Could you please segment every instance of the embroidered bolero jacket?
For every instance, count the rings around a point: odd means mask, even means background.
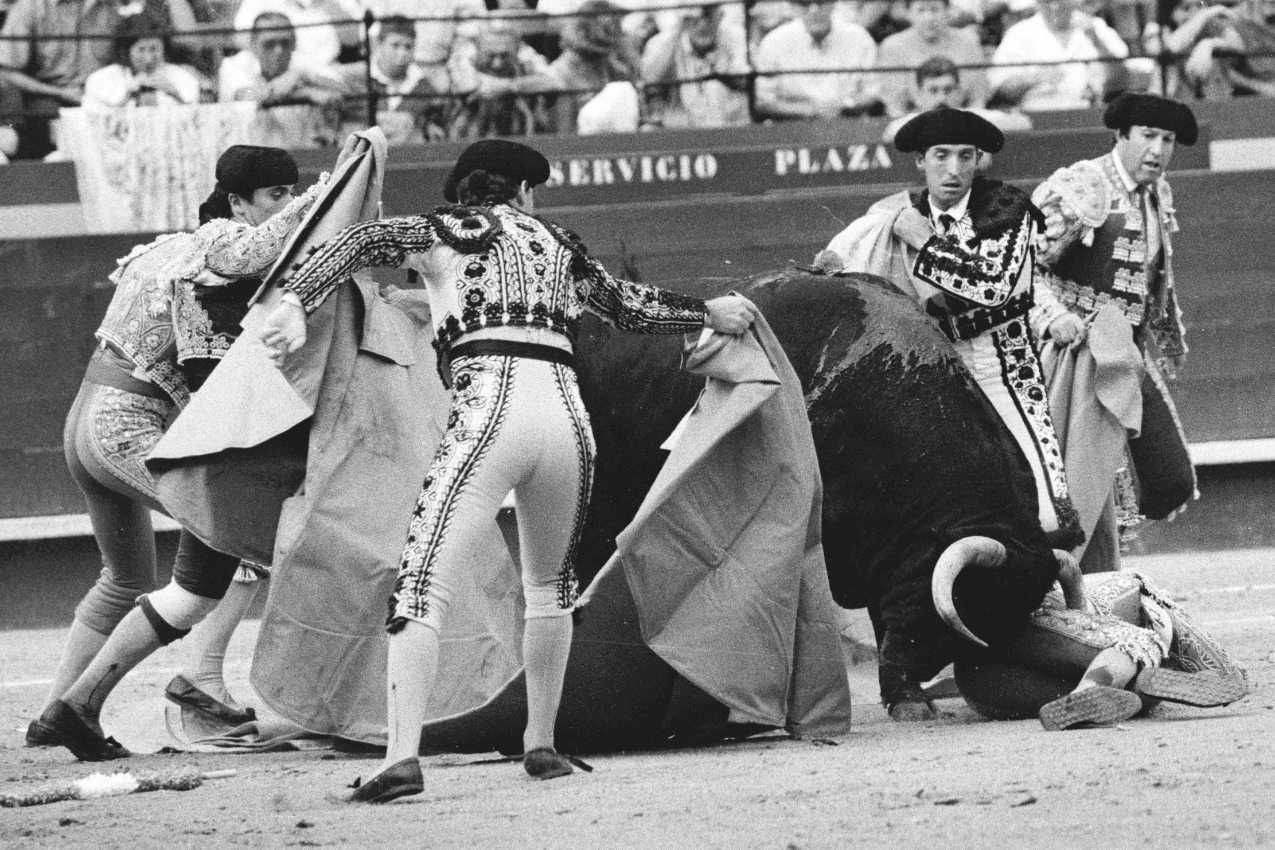
[[[913,279],[944,294],[937,298],[923,287],[918,287],[918,297],[931,313],[958,314],[982,308],[1004,308],[1013,297],[1030,297],[1032,275],[1031,250],[1038,214],[1025,193],[1011,185],[979,177],[974,180],[966,217],[957,223],[952,234],[932,237],[918,251],[911,269]],[[922,190],[911,196],[912,205],[929,219],[928,193]]]
[[[680,333],[702,329],[705,319],[704,301],[613,277],[588,253],[578,237],[558,224],[529,215],[506,204],[479,207],[447,206],[424,215],[368,221],[352,225],[313,252],[303,263],[295,264],[284,286],[297,294],[307,312],[311,312],[349,275],[366,267],[411,267],[426,281],[436,335],[435,345],[442,353],[467,333],[494,327],[542,328],[574,341],[582,312],[586,309],[621,330],[649,333]]]
[[[135,375],[157,385],[181,408],[189,399],[190,389],[180,365],[193,358],[221,359],[239,331],[215,322],[200,302],[199,291],[207,287],[222,287],[234,281],[257,277],[269,270],[327,180],[324,174],[317,183],[264,223],[255,227],[228,219],[213,219],[190,233],[167,234],[134,249],[119,261],[116,270],[108,277],[117,288],[95,337],[122,353],[137,367]]]
[[[1086,318],[1108,303],[1118,306],[1135,329],[1145,325],[1163,356],[1181,356],[1186,353],[1185,332],[1175,288],[1172,236],[1179,229],[1170,185],[1162,175],[1154,185],[1161,244],[1160,258],[1148,257],[1148,239],[1143,227],[1142,199],[1126,190],[1111,153],[1095,159],[1082,161],[1054,173],[1032,193],[1046,213],[1048,223],[1037,250],[1037,276],[1041,283],[1038,306],[1033,315],[1033,325],[1042,333],[1054,319],[1069,310]]]

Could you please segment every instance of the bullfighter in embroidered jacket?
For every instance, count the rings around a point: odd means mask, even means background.
[[[424,790],[417,754],[438,663],[439,631],[461,572],[484,541],[497,534],[495,519],[502,500],[513,491],[517,508],[526,615],[524,650],[528,701],[524,768],[542,780],[571,773],[571,763],[553,749],[554,727],[572,634],[571,612],[576,598],[574,560],[592,484],[595,448],[588,415],[580,396],[572,356],[579,317],[587,309],[624,330],[652,333],[679,333],[707,328],[738,334],[749,328],[756,308],[739,296],[702,300],[614,278],[562,226],[531,216],[533,187],[549,178],[548,160],[531,148],[512,142],[482,139],[461,153],[444,189],[444,198],[454,203],[429,214],[359,223],[344,230],[292,269],[280,304],[268,319],[262,337],[279,362],[306,341],[306,319],[348,274],[369,266],[411,267],[420,274],[429,295],[441,376],[453,393],[449,419],[410,519],[396,586],[389,603],[388,719],[389,739],[384,769],[352,794],[355,801],[378,803]]]
[[[817,264],[882,275],[909,294],[936,319],[1032,466],[1037,489],[1039,519],[1055,547],[1070,549],[1082,540],[1068,492],[1062,456],[1052,423],[1036,347],[1027,319],[1033,300],[1033,242],[1040,215],[1025,194],[1013,186],[975,175],[981,154],[1000,151],[1004,134],[974,113],[943,108],[921,114],[900,129],[894,142],[901,152],[913,152],[927,187],[915,192],[904,191],[883,199],[835,238]]]
[[[250,578],[265,569],[216,551],[183,528],[170,584],[155,592],[156,555],[149,511],[163,510],[144,460],[238,333],[248,300],[319,193],[319,185],[294,198],[298,167],[286,150],[235,144],[220,156],[216,168],[216,187],[200,208],[201,226],[192,233],[167,234],[130,252],[109,277],[117,288],[96,335],[98,342],[67,420],[65,446],[70,472],[83,492],[104,565],[98,581],[79,604],[44,712],[27,728],[28,745],[64,745],[82,760],[106,760],[129,756],[128,750],[102,732],[99,719],[104,701],[125,674],[151,652],[183,636],[227,596],[233,599],[203,636],[200,659],[168,685],[168,698],[238,726],[254,716],[226,694],[221,674],[222,648],[256,592]]]
[[[1054,399],[1070,399],[1071,414],[1055,409],[1056,417],[1068,416],[1064,448],[1083,528],[1090,536],[1084,566],[1087,571],[1119,567],[1118,526],[1136,523],[1140,516],[1163,519],[1182,507],[1195,493],[1195,477],[1182,430],[1163,378],[1174,377],[1188,350],[1174,286],[1172,234],[1178,230],[1170,185],[1164,176],[1177,144],[1194,144],[1199,130],[1187,106],[1158,96],[1127,93],[1111,103],[1104,116],[1106,126],[1116,131],[1113,148],[1105,155],[1058,171],[1032,195],[1047,217],[1037,253],[1038,296],[1031,323],[1043,338],[1054,343],[1043,353]],[[1113,424],[1106,429],[1083,417],[1083,399],[1095,399]],[[1126,387],[1116,399],[1112,387]],[[1124,383],[1114,380],[1122,367]]]

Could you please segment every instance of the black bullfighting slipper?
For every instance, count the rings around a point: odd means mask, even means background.
[[[1244,677],[1237,673],[1222,673],[1211,671],[1193,673],[1158,667],[1145,669],[1136,678],[1136,689],[1139,694],[1163,700],[1201,707],[1211,707],[1227,705],[1247,695],[1248,687]]]
[[[349,802],[362,802],[376,804],[385,803],[400,797],[421,793],[424,788],[422,772],[417,757],[408,757],[388,767],[364,783],[361,779],[356,779],[354,789],[349,798]]]
[[[251,708],[236,709],[217,699],[199,688],[182,675],[177,675],[165,686],[165,697],[170,701],[180,706],[192,708],[231,726],[238,726],[256,719],[255,710]]]
[[[573,764],[579,767],[586,772],[592,772],[593,768],[581,759],[559,753],[555,749],[548,747],[534,748],[523,755],[523,762],[524,768],[528,775],[534,778],[546,780],[574,773]]]
[[[1095,686],[1067,694],[1043,706],[1039,713],[1039,719],[1045,729],[1051,731],[1063,730],[1082,724],[1109,724],[1129,719],[1143,709],[1141,698],[1131,691],[1105,686]]]
[[[25,737],[25,747],[47,747],[58,746],[60,741],[48,726],[39,719],[35,719],[29,723]]]
[[[65,702],[57,700],[44,711],[38,722],[42,724],[55,739],[53,743],[66,747],[81,761],[105,761],[128,757],[132,754],[112,737],[102,736],[89,727],[77,713]]]

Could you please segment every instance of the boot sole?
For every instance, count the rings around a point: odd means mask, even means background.
[[[1213,707],[1227,705],[1247,696],[1248,688],[1242,677],[1234,674],[1219,674],[1210,672],[1190,673],[1162,668],[1152,668],[1142,671],[1138,676],[1136,685],[1139,693],[1149,697],[1200,707]]]
[[[1129,719],[1142,709],[1141,699],[1133,692],[1115,688],[1098,686],[1068,694],[1043,706],[1039,714],[1040,723],[1048,731],[1058,731],[1082,724],[1109,724]]]

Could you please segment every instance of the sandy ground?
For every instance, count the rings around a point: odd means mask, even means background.
[[[596,771],[546,783],[526,779],[519,766],[490,757],[424,758],[427,792],[383,807],[352,806],[338,801],[353,776],[374,772],[376,760],[316,751],[250,755],[154,753],[166,743],[159,690],[180,663],[179,647],[163,651],[140,667],[109,702],[103,725],[136,752],[149,752],[122,763],[135,770],[163,770],[193,763],[203,770],[234,768],[238,774],[187,792],[159,792],[0,811],[0,847],[274,847],[297,846],[409,847],[774,847],[913,846],[938,841],[953,847],[1210,847],[1275,845],[1270,801],[1275,800],[1275,648],[1275,549],[1138,558],[1131,565],[1156,579],[1211,629],[1249,670],[1256,692],[1224,710],[1161,707],[1154,715],[1109,728],[1046,734],[1036,721],[983,722],[957,699],[940,703],[952,716],[936,723],[892,724],[876,703],[875,670],[863,664],[848,667],[856,714],[854,732],[834,741],[798,741],[775,737],[703,749],[590,757]],[[4,632],[0,640],[0,793],[25,789],[94,772],[64,751],[22,747],[24,726],[41,706],[61,637],[58,630]],[[228,672],[233,691],[246,695],[247,661],[256,624],[247,624],[233,642]]]

